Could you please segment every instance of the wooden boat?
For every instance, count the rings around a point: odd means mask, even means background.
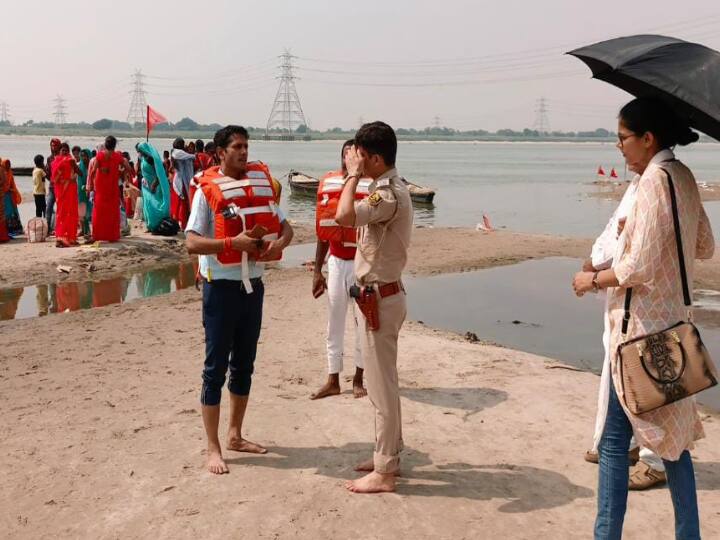
[[[401,178],[408,188],[411,198],[414,203],[427,204],[432,204],[436,192],[430,188],[423,187],[413,183],[402,177]]]
[[[12,167],[12,169],[14,176],[26,177],[27,176],[32,176],[32,172],[34,168],[35,167]]]
[[[315,198],[319,184],[319,179],[291,169],[287,176],[292,193],[296,195]],[[432,204],[435,195],[435,191],[429,188],[423,187],[413,183],[401,177],[401,178],[408,188],[411,198],[414,203],[425,204]]]
[[[319,179],[304,174],[291,169],[287,176],[288,182],[290,186],[292,194],[301,196],[310,197],[315,199],[317,194],[317,190],[319,186]]]

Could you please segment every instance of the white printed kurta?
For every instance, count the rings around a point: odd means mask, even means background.
[[[620,400],[624,404],[617,360],[617,346],[632,338],[660,331],[686,318],[687,309],[684,305],[667,175],[660,167],[670,172],[675,186],[686,268],[691,294],[695,258],[710,258],[714,250],[714,242],[709,221],[703,207],[695,180],[690,170],[678,161],[660,163],[674,157],[668,149],[656,155],[646,169],[638,183],[635,204],[627,218],[623,251],[614,267],[620,286],[609,290],[608,309],[611,331],[610,340],[612,378]],[[694,441],[705,435],[696,410],[694,398],[687,398],[641,415],[634,415],[625,409],[639,445],[651,449],[664,459],[676,461],[685,449],[691,448]],[[625,293],[628,286],[633,288],[628,335],[621,335]]]

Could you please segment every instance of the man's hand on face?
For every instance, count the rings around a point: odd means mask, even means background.
[[[353,176],[359,179],[363,175],[365,162],[365,154],[358,148],[354,144],[346,149],[345,162],[348,176]]]

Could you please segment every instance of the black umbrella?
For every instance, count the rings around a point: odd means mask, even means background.
[[[666,101],[675,112],[689,122],[690,126],[720,140],[720,53],[702,45],[664,36],[652,35],[638,35],[608,40],[574,50],[567,53],[578,58],[587,64],[595,78],[605,81],[638,97],[655,97]]]

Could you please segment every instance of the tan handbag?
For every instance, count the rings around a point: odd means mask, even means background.
[[[639,337],[625,342],[618,346],[619,369],[624,401],[627,409],[635,415],[642,414],[698,393],[717,384],[717,372],[697,329],[688,316],[688,321],[681,321],[663,331]],[[688,285],[675,190],[670,172],[664,169],[668,176],[678,257],[685,305],[690,307],[692,303]],[[632,293],[631,287],[626,292],[622,329],[623,337],[627,334]]]

